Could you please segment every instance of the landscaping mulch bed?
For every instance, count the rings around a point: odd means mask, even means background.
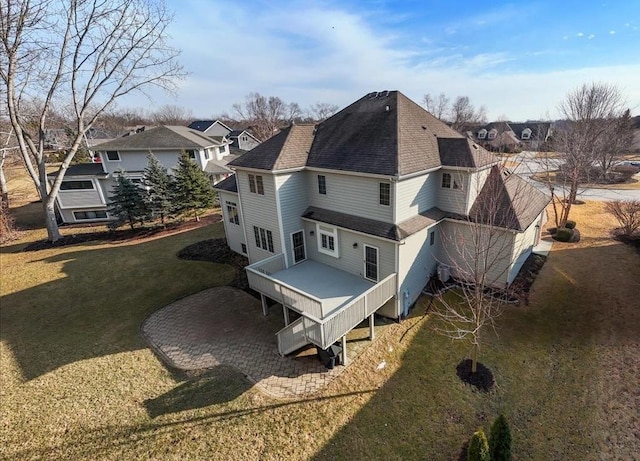
[[[159,225],[151,227],[144,227],[132,229],[106,230],[91,232],[84,232],[62,236],[58,241],[52,242],[45,240],[36,241],[26,246],[23,251],[36,251],[46,249],[55,248],[93,241],[105,241],[117,243],[122,243],[152,237],[160,237],[178,232],[189,230],[209,225],[221,221],[221,215],[217,214],[202,217],[199,221],[191,220],[168,223],[165,227]],[[78,226],[66,226],[60,228],[63,233],[71,232],[76,229],[89,227],[86,225],[80,225]]]
[[[525,305],[529,305],[529,296],[531,288],[547,259],[545,256],[535,254],[531,254],[527,259],[520,270],[520,271],[512,283],[511,287],[514,296],[518,298],[519,302]]]
[[[456,368],[456,374],[462,381],[475,387],[480,391],[487,392],[493,388],[495,381],[492,372],[485,366],[481,363],[477,361],[477,369],[475,373],[471,371],[472,369],[472,359],[465,359],[458,364]]]
[[[190,260],[204,261],[230,265],[234,267],[236,274],[233,280],[229,285],[243,290],[254,296],[259,298],[259,294],[249,288],[248,280],[244,269],[249,263],[247,258],[231,250],[227,244],[226,239],[221,238],[200,241],[186,247],[179,251],[177,255],[180,258]]]

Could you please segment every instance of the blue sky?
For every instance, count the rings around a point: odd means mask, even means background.
[[[181,62],[189,74],[175,96],[152,92],[152,106],[138,98],[121,101],[122,106],[143,105],[151,109],[162,104],[178,104],[190,109],[196,117],[209,117],[225,111],[251,91],[280,97],[287,102],[296,101],[303,107],[321,101],[345,106],[370,91],[397,89],[418,102],[425,93],[437,94],[443,92],[449,96],[468,95],[476,105],[484,105],[490,118],[505,116],[512,120],[557,117],[557,105],[568,91],[585,82],[600,81],[615,84],[623,91],[634,114],[640,114],[640,0],[578,1],[538,0],[514,3],[495,1],[476,2],[448,0],[370,1],[262,1],[168,0],[176,15],[171,28],[172,44],[182,50]]]

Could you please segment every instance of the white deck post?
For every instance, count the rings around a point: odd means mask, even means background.
[[[372,340],[375,338],[375,327],[374,314],[372,313],[369,317],[369,339]]]
[[[289,317],[289,311],[287,307],[283,304],[283,309],[284,317],[285,327],[289,325],[290,322]]]
[[[342,352],[342,363],[344,366],[348,365],[347,346],[347,339],[346,335],[341,338]]]
[[[263,315],[266,316],[268,315],[268,308],[266,298],[264,294],[261,294],[261,301],[262,305]]]

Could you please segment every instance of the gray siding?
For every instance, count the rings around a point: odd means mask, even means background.
[[[512,258],[513,260],[508,277],[508,283],[510,283],[514,280],[525,261],[531,253],[534,246],[536,246],[539,227],[535,226],[541,226],[543,222],[544,210],[541,215],[533,221],[531,225],[524,232],[516,234],[514,242],[514,246]]]
[[[264,189],[265,195],[250,192],[247,172],[239,169],[236,173],[236,177],[239,193],[242,203],[242,209],[245,227],[247,232],[247,242],[250,264],[279,253],[283,252],[276,202],[276,194],[274,176],[267,174],[259,174],[263,179]],[[254,235],[253,226],[260,227],[271,231],[273,235],[274,254],[256,247]]]
[[[243,228],[243,219],[242,212],[238,195],[228,192],[218,191],[224,223],[225,233],[229,248],[239,254],[244,254],[242,251],[242,244],[246,244]],[[227,207],[227,202],[235,203],[237,207],[239,220],[239,225],[230,222]]]
[[[442,169],[434,174],[436,182],[437,198],[437,206],[442,210],[460,214],[466,214],[467,208],[467,203],[466,203],[469,185],[469,179],[467,174],[461,171]],[[448,189],[442,187],[442,177],[443,173],[450,173],[453,177],[457,177],[461,187],[460,189]]]
[[[305,235],[307,250],[307,257],[322,263],[364,278],[364,244],[377,247],[379,260],[379,280],[383,279],[389,275],[395,272],[395,243],[384,241],[348,231],[349,230],[338,229],[338,238],[339,258],[334,257],[318,252],[318,243],[317,238],[316,223],[307,221],[304,223],[305,229]],[[353,247],[354,243],[358,243],[357,248]],[[313,237],[309,232],[314,231]]]
[[[303,172],[295,172],[297,173],[279,175],[275,178],[277,190],[279,195],[281,215],[281,223],[288,262],[290,266],[294,264],[291,236],[292,233],[303,229],[303,223],[300,217],[306,208],[308,203],[306,178]],[[305,233],[305,248],[309,245],[309,235]]]
[[[433,207],[437,205],[437,188],[439,185],[439,171],[397,182],[396,187],[397,194],[396,201],[396,218],[395,222],[399,223]]]
[[[503,287],[507,285],[513,259],[513,251],[515,238],[513,232],[497,230],[490,234],[485,231],[474,231],[475,227],[464,223],[445,221],[442,225],[442,252],[441,257],[444,263],[452,267],[452,275],[458,278],[469,279],[473,269],[473,265],[477,255],[481,263],[485,259],[488,269],[486,275],[489,284],[498,287]],[[484,242],[480,248],[489,248],[489,250],[476,249],[473,244],[475,234],[479,240]]]
[[[485,168],[487,169],[467,174],[467,200],[465,212],[468,214],[480,191],[484,185],[487,178],[490,172],[490,168]]]
[[[108,173],[114,173],[120,170],[124,170],[125,172],[142,171],[147,167],[147,156],[150,150],[138,151],[124,151],[119,151],[121,161],[107,161],[106,154],[101,152],[102,162],[105,168]],[[171,169],[177,164],[181,151],[177,150],[174,151],[158,151],[153,153],[162,165],[171,173]],[[196,153],[196,162],[202,167],[208,160],[204,160],[204,152],[201,150]]]
[[[205,132],[207,136],[225,136],[230,133],[230,130],[229,130],[218,123],[216,123],[209,128],[205,131]]]
[[[416,301],[431,276],[435,274],[437,263],[437,257],[440,251],[441,241],[439,226],[432,226],[432,227],[424,229],[406,239],[403,245],[399,246],[399,270],[398,274],[399,282],[399,296],[401,309],[403,311]],[[435,239],[433,247],[430,244],[430,240],[429,236],[431,232],[435,232]]]
[[[350,175],[327,173],[321,173],[308,171],[303,173],[307,176],[309,205],[381,221],[393,222],[393,211],[392,206],[384,206],[379,204],[379,183],[387,181],[373,178]],[[319,173],[326,177],[326,183],[327,195],[319,195],[317,177]],[[391,196],[392,205],[395,197]]]

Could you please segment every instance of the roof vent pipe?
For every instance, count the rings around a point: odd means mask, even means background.
[[[391,106],[387,105],[386,104],[385,109],[388,113],[390,111],[390,107]]]

